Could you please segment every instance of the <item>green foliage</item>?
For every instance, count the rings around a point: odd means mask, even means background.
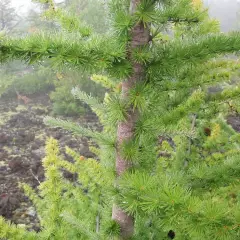
[[[21,240],[25,239],[28,240],[32,240],[37,239],[35,233],[27,233],[24,228],[23,230],[22,228],[11,225],[10,223],[5,221],[1,216],[0,219],[0,227],[1,225],[0,232],[0,238],[3,239],[12,239]]]
[[[24,68],[20,64],[20,69],[16,69],[15,64],[9,66],[5,66],[2,70],[2,75],[1,82],[2,82],[0,86],[1,95],[7,96],[16,95],[16,91],[17,91],[21,94],[26,95],[44,92],[49,92],[49,90],[53,88],[53,84],[52,81],[54,74],[52,71],[46,70],[46,68],[42,67],[36,67],[35,69],[29,68]],[[15,73],[13,77],[10,73],[11,71]]]
[[[180,22],[184,22],[188,24],[193,22],[197,23],[204,20],[206,18],[207,14],[206,10],[204,9],[193,6],[194,1],[190,0],[174,0],[170,2],[165,4],[160,10],[161,11],[153,11],[153,13],[151,13],[156,15],[156,21],[161,23],[172,22],[178,23]],[[152,5],[150,0],[150,5]]]
[[[52,77],[53,79],[53,72],[49,71],[46,71],[45,67],[41,67],[37,69],[35,69],[31,72],[23,75],[24,76],[17,77],[13,85],[13,87],[23,94],[31,94],[44,92],[48,92],[50,90],[49,89],[53,88]],[[15,89],[11,90],[14,91],[14,90]]]
[[[80,102],[76,101],[71,94],[71,85],[69,85],[67,81],[63,82],[61,79],[61,83],[55,83],[56,87],[55,91],[53,91],[50,95],[50,99],[52,100],[53,104],[53,113],[59,115],[72,116],[86,112],[85,111],[85,109],[81,106]]]
[[[68,10],[76,15],[85,22],[94,29],[95,32],[100,33],[104,33],[108,31],[109,26],[107,18],[108,13],[107,2],[109,1],[101,0],[68,0],[64,2]]]
[[[0,83],[0,97],[9,89],[9,85],[10,87],[14,81],[14,78],[11,76],[4,73],[6,72],[2,71],[0,73],[1,74]]]
[[[103,88],[88,80],[88,74],[82,74],[76,71],[71,72],[67,71],[63,73],[57,73],[56,76],[57,80],[54,81],[55,89],[50,95],[50,99],[52,100],[53,104],[53,112],[58,115],[73,116],[84,113],[89,110],[84,106],[82,102],[78,100],[76,96],[74,97],[71,93],[73,87],[77,87],[87,93],[92,93],[96,96],[103,98],[104,92],[104,88]]]
[[[71,92],[71,87],[70,89],[68,85],[66,86],[61,86],[57,87],[55,91],[51,93],[50,97],[53,102],[53,113],[57,115],[70,116],[75,116],[79,114],[84,114],[86,110],[84,108],[78,101],[74,100],[74,99],[69,92]]]
[[[135,218],[135,232],[131,239],[167,239],[170,233],[174,234],[176,240],[196,240],[200,239],[233,240],[240,238],[239,218],[239,160],[240,140],[239,135],[227,124],[225,119],[233,110],[239,101],[240,86],[238,80],[233,81],[233,77],[238,75],[239,61],[220,56],[240,50],[240,33],[219,34],[215,22],[210,21],[206,12],[197,1],[184,0],[178,1],[142,0],[135,13],[129,11],[130,1],[112,0],[110,4],[111,16],[115,32],[110,36],[91,36],[84,38],[78,33],[61,32],[54,35],[32,35],[19,40],[3,37],[0,47],[0,55],[2,62],[17,58],[30,62],[50,59],[55,67],[64,67],[93,70],[102,75],[93,75],[92,80],[101,84],[109,89],[103,100],[82,91],[81,87],[72,89],[74,97],[88,104],[98,116],[104,128],[102,132],[97,132],[74,123],[48,117],[44,123],[54,127],[60,127],[79,135],[90,137],[98,147],[91,148],[99,160],[87,159],[67,148],[67,153],[74,159],[74,163],[63,160],[60,155],[56,140],[50,139],[47,145],[47,156],[43,162],[47,179],[40,185],[38,195],[25,186],[25,190],[38,209],[43,230],[35,236],[44,239],[121,239],[121,230],[119,225],[111,220],[111,209],[113,202]],[[130,31],[140,21],[145,26],[152,25],[152,36],[147,46],[137,50],[129,57]],[[137,113],[132,139],[117,142],[117,125],[131,124],[132,113]],[[141,75],[128,93],[119,89],[124,89],[129,82],[118,85],[120,80],[130,76],[134,68],[138,70],[139,62],[145,68],[146,74]],[[132,163],[131,168],[115,180],[115,160],[118,153],[126,161]],[[1,236],[13,240],[15,228],[8,227],[4,221],[0,221]],[[70,182],[62,177],[62,169],[78,175],[77,182]],[[167,27],[173,34],[164,39],[162,30]],[[24,232],[26,236],[32,233]],[[189,27],[191,31],[185,31]]]
[[[111,212],[111,200],[108,195],[103,195],[102,189],[106,188],[110,188],[112,176],[94,159],[87,159],[83,158],[71,149],[66,148],[66,153],[73,157],[74,161],[73,163],[63,160],[59,155],[59,149],[57,141],[53,139],[48,139],[46,147],[46,156],[43,161],[43,166],[45,170],[45,181],[41,183],[37,193],[27,185],[22,185],[27,195],[34,203],[39,213],[39,217],[42,227],[42,231],[37,235],[30,233],[25,233],[25,239],[34,239],[30,236],[35,236],[35,239],[93,239],[104,239],[105,234],[102,230],[96,233],[95,230],[98,223],[98,218],[101,219],[101,224],[105,224],[109,226],[108,219]],[[14,230],[9,231],[5,222],[0,221],[0,232],[2,237],[8,236],[12,239],[22,239],[23,234],[13,238]],[[78,176],[78,180],[75,186],[68,180],[63,177],[62,169]],[[24,233],[24,230],[19,230],[17,234]],[[84,223],[78,220],[80,219],[84,220]]]
[[[56,18],[61,25],[62,28],[65,29],[70,32],[78,32],[80,33],[82,37],[88,37],[91,33],[91,28],[83,25],[79,22],[79,18],[70,14],[64,12],[60,9],[55,9],[55,7],[53,7],[44,13],[44,15],[47,19]]]

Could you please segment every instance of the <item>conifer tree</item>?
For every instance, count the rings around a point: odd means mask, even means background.
[[[111,0],[109,4],[112,32],[107,35],[94,35],[89,27],[81,23],[78,18],[56,8],[51,0],[40,0],[49,3],[52,7],[49,16],[59,22],[64,30],[54,34],[41,33],[17,39],[2,37],[0,44],[0,57],[2,62],[18,59],[31,63],[50,59],[54,67],[69,68],[92,71],[93,75],[91,79],[109,89],[103,102],[77,88],[72,90],[73,95],[86,103],[95,111],[104,127],[103,131],[99,133],[70,122],[48,117],[44,121],[50,125],[64,128],[76,134],[88,136],[99,145],[91,148],[99,161],[86,159],[70,149],[66,149],[76,162],[72,163],[62,160],[55,140],[50,139],[47,145],[47,155],[43,163],[46,170],[46,180],[39,187],[39,196],[27,186],[23,187],[38,209],[43,229],[37,234],[10,226],[0,218],[0,237],[11,239],[187,239],[218,239],[231,240],[240,238],[239,220],[238,179],[240,171],[238,158],[240,142],[239,135],[226,123],[226,117],[229,113],[237,115],[240,89],[237,81],[229,81],[239,68],[239,60],[229,59],[224,54],[237,52],[240,48],[240,34],[235,32],[225,35],[220,33],[218,23],[210,19],[201,2],[196,0]],[[63,168],[78,175],[77,183],[70,183],[60,175]]]

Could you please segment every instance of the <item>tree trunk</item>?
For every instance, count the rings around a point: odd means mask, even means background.
[[[141,21],[135,25],[131,31],[131,40],[128,47],[127,51],[129,54],[129,60],[132,64],[133,68],[133,72],[131,76],[127,80],[122,83],[122,98],[128,98],[130,90],[137,83],[143,80],[145,76],[145,67],[141,64],[135,62],[132,58],[132,53],[134,49],[144,46],[148,44],[150,39],[150,34],[149,27],[145,26]],[[122,158],[120,152],[119,147],[123,142],[132,138],[134,134],[134,130],[136,122],[139,116],[138,111],[134,110],[131,106],[128,111],[128,117],[126,121],[120,122],[118,126],[117,137],[117,146],[116,168],[117,176],[120,177],[131,165],[128,161]],[[114,205],[112,214],[112,218],[118,222],[121,228],[121,239],[127,239],[133,235],[134,231],[134,218],[126,213],[118,207]],[[130,10],[131,14],[135,13],[138,5],[140,4],[141,0],[131,0]]]

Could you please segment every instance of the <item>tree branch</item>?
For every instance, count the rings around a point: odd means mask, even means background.
[[[172,41],[167,44],[163,46],[158,46],[153,49],[153,60],[149,66],[149,72],[154,72],[154,74],[165,73],[171,73],[180,69],[185,65],[190,64],[195,65],[201,63],[210,59],[220,54],[233,53],[240,50],[240,33],[235,32],[227,35],[220,34],[212,35],[202,38],[189,40],[189,39],[178,41]]]
[[[56,67],[83,67],[88,70],[102,70],[112,66],[115,61],[121,61],[119,60],[125,56],[125,52],[122,48],[117,47],[113,40],[108,38],[102,39],[98,38],[87,41],[83,40],[78,34],[69,34],[66,36],[62,34],[45,34],[36,34],[18,39],[4,37],[0,39],[0,61],[5,62],[15,60],[22,60],[31,64],[35,62],[43,61],[47,59],[51,59],[52,65]]]

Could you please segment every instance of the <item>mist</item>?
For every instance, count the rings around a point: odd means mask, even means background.
[[[221,24],[221,30],[225,32],[233,30],[237,30],[239,27],[240,18],[239,14],[240,10],[240,1],[238,0],[204,0],[205,6],[209,7],[209,11],[210,15],[211,16],[219,20]]]
[[[240,1],[238,0],[203,0],[205,5],[209,8],[209,12],[212,17],[217,19],[220,21],[221,25],[221,30],[225,32],[233,30],[237,30],[239,28],[240,16],[239,18],[240,6]],[[12,5],[16,8],[18,13],[26,14],[27,11],[32,8],[36,8],[37,4],[32,3],[31,0],[12,0]],[[61,0],[54,1],[58,3],[63,2],[62,0]]]

